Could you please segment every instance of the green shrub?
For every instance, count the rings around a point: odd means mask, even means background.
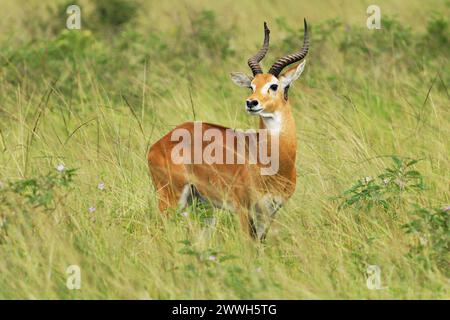
[[[393,155],[392,159],[393,165],[385,169],[383,173],[379,174],[376,178],[368,177],[358,180],[351,188],[347,190],[339,197],[341,200],[339,207],[340,209],[353,207],[359,210],[367,211],[374,207],[376,207],[388,210],[397,205],[401,204],[403,194],[410,192],[419,192],[425,189],[421,173],[412,168],[419,160],[406,160]]]
[[[44,213],[53,212],[66,191],[72,187],[73,180],[75,176],[76,169],[65,169],[58,171],[54,170],[44,175],[40,175],[35,177],[20,179],[12,181],[1,182],[0,187],[0,240],[7,234],[8,225],[16,220],[26,218],[44,211]]]
[[[97,24],[91,25],[94,29],[98,27],[103,29],[103,31],[107,32],[111,30],[116,31],[126,24],[130,22],[136,14],[138,7],[138,3],[126,0],[110,0],[106,1],[102,0],[94,0],[94,6],[95,10],[90,18],[91,21],[95,21]]]
[[[414,49],[416,40],[410,27],[400,22],[393,18],[383,16],[382,23],[382,28],[377,30],[370,30],[363,28],[348,27],[343,34],[343,38],[339,44],[340,50],[348,57],[352,57],[352,63],[356,56],[360,62],[366,63],[368,58],[373,59],[389,56],[394,59],[403,64],[410,64],[415,53]]]
[[[447,18],[439,15],[436,15],[428,21],[427,26],[427,32],[423,35],[421,40],[419,44],[420,51],[422,55],[435,57],[440,55],[447,56],[449,51],[450,45],[450,31],[449,22]]]

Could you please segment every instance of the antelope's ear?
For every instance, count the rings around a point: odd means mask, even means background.
[[[280,76],[280,81],[283,88],[285,88],[289,87],[292,83],[294,81],[299,78],[303,71],[305,66],[306,60],[305,60],[298,65],[299,66],[295,66],[289,69],[284,73]]]
[[[231,78],[234,83],[239,86],[248,88],[251,87],[251,82],[253,78],[248,76],[245,74],[241,72],[232,72],[231,74]]]

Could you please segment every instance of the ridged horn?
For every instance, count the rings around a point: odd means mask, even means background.
[[[269,39],[270,31],[268,27],[266,22],[264,22],[264,41],[262,47],[255,55],[248,59],[248,64],[252,71],[254,76],[257,74],[263,73],[261,66],[260,67],[259,62],[263,59],[267,52],[269,48]]]
[[[304,41],[303,46],[298,52],[284,56],[284,57],[278,59],[272,66],[268,72],[276,77],[278,77],[282,70],[287,66],[301,60],[306,57],[309,47],[309,38],[306,19],[304,19]]]

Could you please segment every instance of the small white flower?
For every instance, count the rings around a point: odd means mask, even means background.
[[[187,218],[189,215],[189,213],[185,211],[180,213],[183,217]]]
[[[100,190],[104,190],[105,186],[106,185],[102,182],[98,184],[97,188]]]
[[[56,168],[58,172],[62,172],[66,169],[65,168],[64,164],[60,163]]]
[[[363,183],[368,184],[371,180],[372,182],[373,178],[369,176],[368,176],[362,179],[362,181]]]
[[[446,205],[448,206],[446,206],[442,209],[445,213],[446,212],[450,211],[450,205]]]
[[[88,209],[89,213],[92,213],[96,211],[96,208],[93,206]]]
[[[384,185],[388,185],[390,180],[387,178],[383,179],[383,181]]]
[[[217,260],[216,256],[212,255],[208,257],[208,260],[211,261],[216,261]]]
[[[426,236],[420,236],[419,239],[419,241],[422,246],[426,246],[428,242],[428,240]]]

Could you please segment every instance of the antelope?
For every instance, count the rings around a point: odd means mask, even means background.
[[[269,40],[270,30],[264,21],[264,40],[261,49],[253,56],[248,59],[248,64],[254,76],[249,76],[240,72],[231,73],[231,80],[239,86],[252,89],[251,95],[246,99],[245,109],[249,115],[259,116],[259,130],[265,130],[269,142],[277,141],[277,151],[271,144],[267,151],[269,155],[277,153],[279,162],[278,170],[273,174],[262,174],[260,169],[264,166],[259,159],[254,164],[247,160],[242,163],[222,163],[186,162],[174,161],[173,156],[180,141],[173,137],[181,131],[194,136],[193,144],[198,143],[201,152],[206,151],[207,145],[204,141],[195,141],[195,131],[199,128],[203,131],[212,130],[227,138],[233,130],[216,124],[195,122],[187,122],[180,124],[151,146],[148,153],[148,162],[150,174],[156,190],[160,212],[167,212],[171,209],[182,210],[196,201],[207,202],[216,207],[233,211],[238,214],[243,228],[252,238],[263,241],[277,211],[294,194],[296,183],[296,169],[295,164],[297,147],[295,122],[288,98],[288,91],[294,80],[298,79],[304,69],[309,46],[309,39],[307,25],[305,18],[303,47],[297,52],[279,58],[271,67],[267,73],[263,72],[259,63],[265,56],[269,48]],[[229,152],[230,146],[216,136],[215,142],[216,152]],[[255,132],[251,136],[257,143],[257,148],[261,148],[263,135]],[[302,60],[302,62],[289,68],[282,74],[283,69]],[[247,152],[250,147],[246,139],[245,146]],[[195,156],[192,154],[184,155],[180,158]]]

